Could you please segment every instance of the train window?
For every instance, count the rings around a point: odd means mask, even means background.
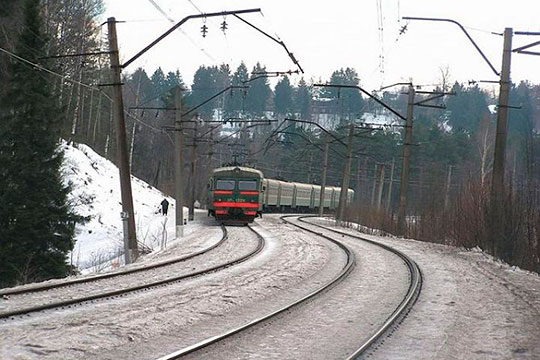
[[[217,180],[215,189],[218,190],[234,190],[235,186],[235,181],[233,180]]]
[[[239,181],[239,190],[243,190],[252,191],[257,190],[257,182],[255,181]]]

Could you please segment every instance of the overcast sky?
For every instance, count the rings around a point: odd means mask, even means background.
[[[105,0],[107,8],[105,18],[112,16],[127,23],[117,24],[121,56],[124,62],[172,26],[170,21],[152,5],[154,1],[171,18],[176,21],[193,14],[253,8],[261,8],[262,14],[247,14],[242,17],[272,35],[280,38],[299,61],[305,72],[304,78],[326,81],[334,70],[344,67],[353,67],[358,72],[362,86],[371,91],[383,85],[412,79],[415,84],[431,84],[440,82],[440,69],[449,68],[451,81],[492,80],[498,79],[457,25],[446,23],[400,20],[404,16],[448,18],[461,22],[499,72],[501,67],[503,38],[490,32],[502,33],[505,27],[511,27],[516,31],[540,31],[540,0],[454,0],[450,1],[428,0],[309,0],[253,0],[249,1],[231,0]],[[207,18],[208,34],[205,39],[200,34],[203,19],[190,20],[169,36],[124,70],[131,73],[139,66],[151,74],[159,65],[166,71],[179,69],[186,83],[191,85],[194,73],[200,65],[229,64],[233,72],[242,60],[250,71],[257,61],[266,66],[268,71],[296,70],[282,47],[233,17]],[[540,83],[540,56],[514,54],[512,58],[512,81],[528,80],[536,84]],[[540,40],[540,36],[520,36],[514,35],[513,48]],[[219,28],[224,19],[229,24],[225,36]],[[400,35],[400,29],[407,24],[406,32]],[[296,83],[300,77],[293,76],[292,81]],[[540,52],[540,45],[534,49]]]

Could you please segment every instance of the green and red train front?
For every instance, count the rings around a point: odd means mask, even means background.
[[[235,220],[251,222],[260,212],[262,204],[260,202],[260,190],[261,184],[260,179],[232,178],[218,178],[214,178],[213,197],[212,205],[216,219],[221,220]]]

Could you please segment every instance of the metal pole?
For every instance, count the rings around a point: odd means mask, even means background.
[[[504,191],[504,170],[506,139],[510,82],[510,77],[512,37],[513,32],[512,28],[505,28],[504,35],[504,43],[498,108],[494,156],[491,195],[491,208],[492,214],[491,223],[494,255],[506,259],[510,254],[511,248],[511,244],[505,244],[503,217],[502,211],[503,207]]]
[[[345,214],[346,203],[348,196],[349,181],[350,175],[352,155],[352,150],[354,131],[354,124],[351,122],[349,131],[347,153],[343,174],[343,178],[339,202],[338,210],[336,218],[336,222],[339,224],[343,219]]]
[[[398,235],[405,235],[405,220],[407,207],[409,168],[410,144],[411,146],[412,138],[413,115],[414,105],[415,91],[412,85],[409,85],[407,116],[407,122],[405,128],[405,133],[403,147],[403,159],[400,184],[399,206],[398,211],[398,218],[397,231]]]
[[[319,208],[319,216],[322,217],[323,215],[324,210],[325,194],[326,178],[327,170],[328,156],[329,144],[329,138],[328,134],[326,134],[325,139],[325,144],[323,158],[322,172],[321,179],[320,205]]]
[[[107,22],[108,26],[108,35],[111,65],[113,76],[112,80],[114,116],[116,128],[117,146],[117,158],[119,169],[122,206],[123,218],[127,218],[127,227],[124,228],[127,232],[127,237],[124,233],[124,241],[128,243],[126,247],[128,250],[125,255],[125,261],[127,265],[137,259],[138,253],[133,203],[130,176],[130,169],[127,149],[125,125],[123,102],[121,85],[121,68],[119,60],[119,55],[116,30],[116,22],[114,17],[110,17]]]
[[[176,207],[175,211],[176,229],[176,238],[180,238],[184,236],[183,203],[183,173],[184,169],[183,158],[183,134],[181,116],[181,89],[179,85],[175,89],[175,150],[174,155],[175,163],[174,167],[175,171],[175,193]]]

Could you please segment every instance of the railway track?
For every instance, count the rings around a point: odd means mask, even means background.
[[[228,236],[227,230],[224,226],[220,226],[223,234],[219,242],[211,246],[194,253],[149,265],[141,267],[133,268],[115,272],[111,272],[98,275],[67,280],[58,283],[50,284],[41,284],[34,286],[0,290],[0,296],[6,296],[17,295],[34,292],[47,291],[53,289],[97,281],[104,279],[108,279],[140,272],[155,269],[185,261],[207,253],[223,244],[227,240]]]
[[[351,271],[355,264],[355,258],[351,249],[342,242],[331,237],[319,231],[315,231],[304,225],[300,225],[286,219],[295,215],[287,215],[280,218],[289,224],[326,239],[340,247],[346,255],[347,259],[346,263],[338,274],[332,279],[318,288],[318,289],[297,300],[286,305],[270,313],[255,319],[245,324],[227,331],[221,334],[210,337],[199,342],[159,358],[158,360],[169,360],[178,359],[189,354],[192,354],[220,341],[224,340],[242,332],[256,325],[269,320],[311,299],[327,290],[345,278]],[[392,326],[400,321],[410,309],[416,300],[420,292],[421,286],[421,274],[417,264],[404,254],[390,247],[370,240],[304,221],[302,216],[297,219],[309,226],[315,226],[344,236],[348,236],[368,242],[374,245],[379,246],[397,255],[405,262],[410,273],[410,282],[408,290],[406,294],[401,302],[383,324],[362,344],[347,359],[355,359],[360,356],[365,354],[368,349],[378,340],[382,338]]]
[[[317,216],[306,216],[299,217],[299,221],[343,236],[351,237],[355,239],[361,240],[382,248],[393,253],[402,259],[405,263],[409,271],[409,286],[407,292],[398,306],[394,309],[392,313],[387,319],[364,343],[359,346],[357,350],[350,355],[347,360],[355,359],[366,354],[367,350],[379,340],[383,338],[394,325],[398,324],[408,313],[418,298],[422,287],[422,275],[419,267],[413,260],[403,253],[389,246],[368,239],[364,237],[351,234],[317,224],[307,222],[303,219]],[[314,233],[318,232],[304,228],[304,230]]]
[[[219,271],[234,265],[247,261],[262,251],[265,245],[264,238],[250,228],[257,236],[258,243],[256,248],[245,255],[228,262],[197,271],[182,275],[174,276],[159,280],[125,288],[66,300],[50,302],[50,303],[27,307],[9,311],[0,312],[0,319],[6,320],[18,316],[24,316],[28,314],[51,309],[71,307],[78,304],[103,299],[107,299],[125,295],[132,292],[149,290],[150,288],[167,285],[175,282]],[[228,237],[227,228],[223,227],[223,237],[219,242],[208,248],[196,253],[169,261],[152,265],[152,266],[144,268],[139,268],[134,271],[127,271],[113,276],[118,276],[160,267],[187,260],[207,252],[222,244]],[[88,281],[97,281],[104,278],[109,278],[112,276],[105,276],[98,279],[93,278]],[[44,291],[46,287],[44,286],[37,291]]]
[[[344,251],[347,259],[345,264],[337,275],[332,279],[313,291],[303,297],[284,306],[268,314],[264,315],[238,327],[229,330],[221,334],[207,338],[199,342],[159,358],[158,360],[168,360],[177,359],[205,348],[211,345],[240,333],[258,324],[262,323],[279,315],[319,295],[341,281],[348,275],[355,265],[355,258],[351,249],[341,242],[331,238],[322,234],[316,234],[335,244]],[[299,226],[284,219],[290,216],[283,216],[282,219],[288,223],[297,226]]]

